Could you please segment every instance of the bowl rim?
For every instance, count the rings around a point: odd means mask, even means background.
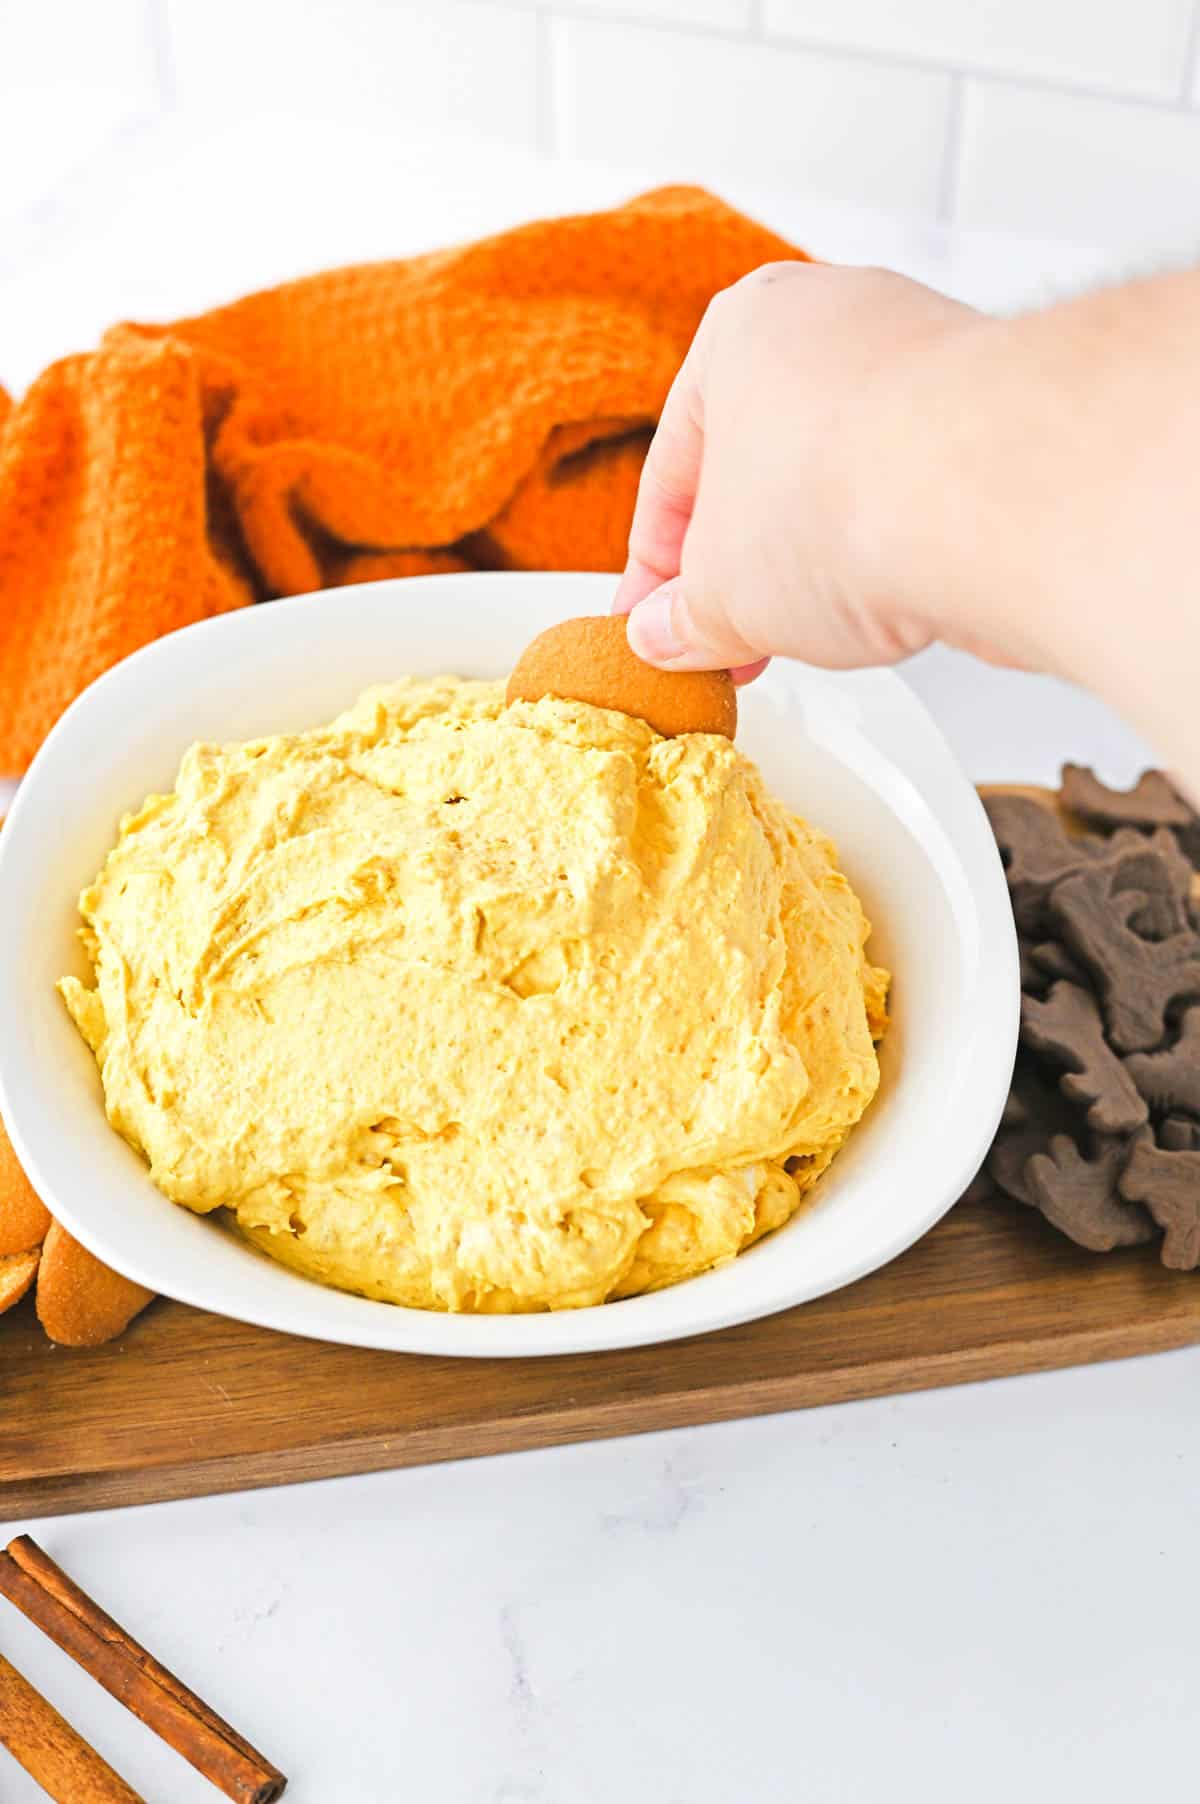
[[[312,1292],[311,1321],[302,1307],[227,1307],[186,1272],[165,1274],[122,1248],[115,1251],[69,1198],[64,1204],[36,1146],[27,1135],[18,1098],[24,1081],[11,1036],[2,1030],[11,1005],[6,927],[12,873],[22,858],[27,829],[52,795],[54,769],[96,713],[127,686],[152,678],[156,663],[171,663],[185,645],[262,629],[263,616],[281,631],[319,605],[346,613],[401,590],[407,600],[456,588],[543,590],[568,600],[587,589],[596,606],[575,611],[605,612],[613,578],[586,572],[463,572],[392,579],[287,598],[205,619],[151,641],[103,673],[72,702],[50,731],[21,781],[0,837],[0,1109],[16,1155],[52,1214],[97,1257],[155,1291],[196,1307],[294,1335],[404,1352],[471,1357],[547,1356],[620,1349],[712,1332],[779,1312],[851,1284],[906,1251],[952,1207],[981,1164],[1003,1109],[1017,1043],[1020,998],[1016,936],[1002,864],[981,801],[922,702],[892,670],[829,672],[791,665],[797,679],[816,680],[856,699],[885,740],[880,753],[933,816],[966,875],[987,954],[978,960],[976,1019],[958,1069],[964,1111],[955,1121],[955,1157],[948,1157],[923,1209],[908,1208],[891,1235],[873,1238],[833,1284],[793,1274],[705,1308],[705,1274],[654,1293],[577,1310],[506,1316],[471,1316],[419,1310],[349,1295],[289,1273]]]

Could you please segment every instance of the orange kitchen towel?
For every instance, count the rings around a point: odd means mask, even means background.
[[[0,391],[0,774],[22,771],[56,717],[87,682],[147,640],[190,622],[272,597],[378,577],[479,567],[619,569],[644,447],[673,376],[710,296],[761,262],[804,254],[700,189],[661,189],[610,212],[535,223],[462,248],[309,276],[170,326],[116,325],[95,351],[66,357],[49,368],[17,404]]]

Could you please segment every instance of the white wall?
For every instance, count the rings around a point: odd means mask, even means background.
[[[44,213],[91,158],[159,113],[270,107],[494,138],[543,152],[666,168],[684,179],[744,175],[819,198],[1017,233],[1191,252],[1200,240],[1200,81],[1196,72],[1200,0],[548,0],[39,0],[0,0],[0,226]]]

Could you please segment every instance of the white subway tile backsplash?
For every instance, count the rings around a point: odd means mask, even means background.
[[[148,33],[146,0],[103,0],[103,4],[86,4],[84,0],[8,0],[0,6],[0,91],[7,97],[28,88],[79,84],[141,100],[156,91],[153,55]]]
[[[628,20],[664,21],[688,26],[740,30],[748,29],[754,15],[754,0],[565,0],[565,4],[552,7],[555,12],[605,15]]]
[[[47,232],[63,229],[88,201],[86,175],[97,152],[123,153],[173,109],[199,120],[280,112],[304,121],[314,144],[343,121],[383,135],[482,138],[618,166],[636,165],[641,176],[791,188],[820,201],[1005,231],[1144,249],[1193,250],[1200,240],[1200,0],[0,0],[0,279]]]
[[[6,225],[43,207],[53,191],[126,126],[156,113],[161,99],[155,50],[148,33],[145,0],[106,0],[104,5],[85,5],[73,0],[0,0],[0,221]]]
[[[180,103],[223,108],[251,107],[354,117],[383,115],[398,128],[427,126],[444,133],[491,136],[532,147],[538,136],[538,19],[530,9],[446,0],[411,5],[405,0],[167,0],[174,83]]]
[[[566,153],[649,164],[682,180],[697,176],[719,182],[723,171],[751,172],[778,186],[785,184],[835,199],[930,215],[936,208],[951,79],[938,73],[883,67],[837,57],[631,27],[561,19],[554,21],[556,109]]]
[[[1083,243],[1115,243],[1166,251],[1200,246],[1200,116],[1099,98],[1079,97],[988,82],[970,83],[967,92],[956,222],[1064,238]]]
[[[1194,0],[1047,0],[887,0],[766,0],[766,31],[886,55],[908,56],[1003,73],[1032,75],[1076,86],[1094,86],[1137,94],[1176,98],[1183,83]]]

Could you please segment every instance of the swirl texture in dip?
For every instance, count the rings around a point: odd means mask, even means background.
[[[327,727],[235,745],[191,747],[171,794],[151,797],[122,823],[118,842],[80,903],[94,984],[64,977],[59,988],[99,1064],[110,1121],[145,1158],[166,1197],[201,1214],[225,1208],[258,1246],[321,1283],[428,1310],[505,1312],[577,1307],[664,1286],[726,1261],[793,1213],[875,1095],[887,978],[864,958],[869,925],[828,841],[769,796],[756,769],[727,739],[695,733],[668,740],[626,715],[551,699],[503,707],[503,684],[438,678],[376,688]]]

